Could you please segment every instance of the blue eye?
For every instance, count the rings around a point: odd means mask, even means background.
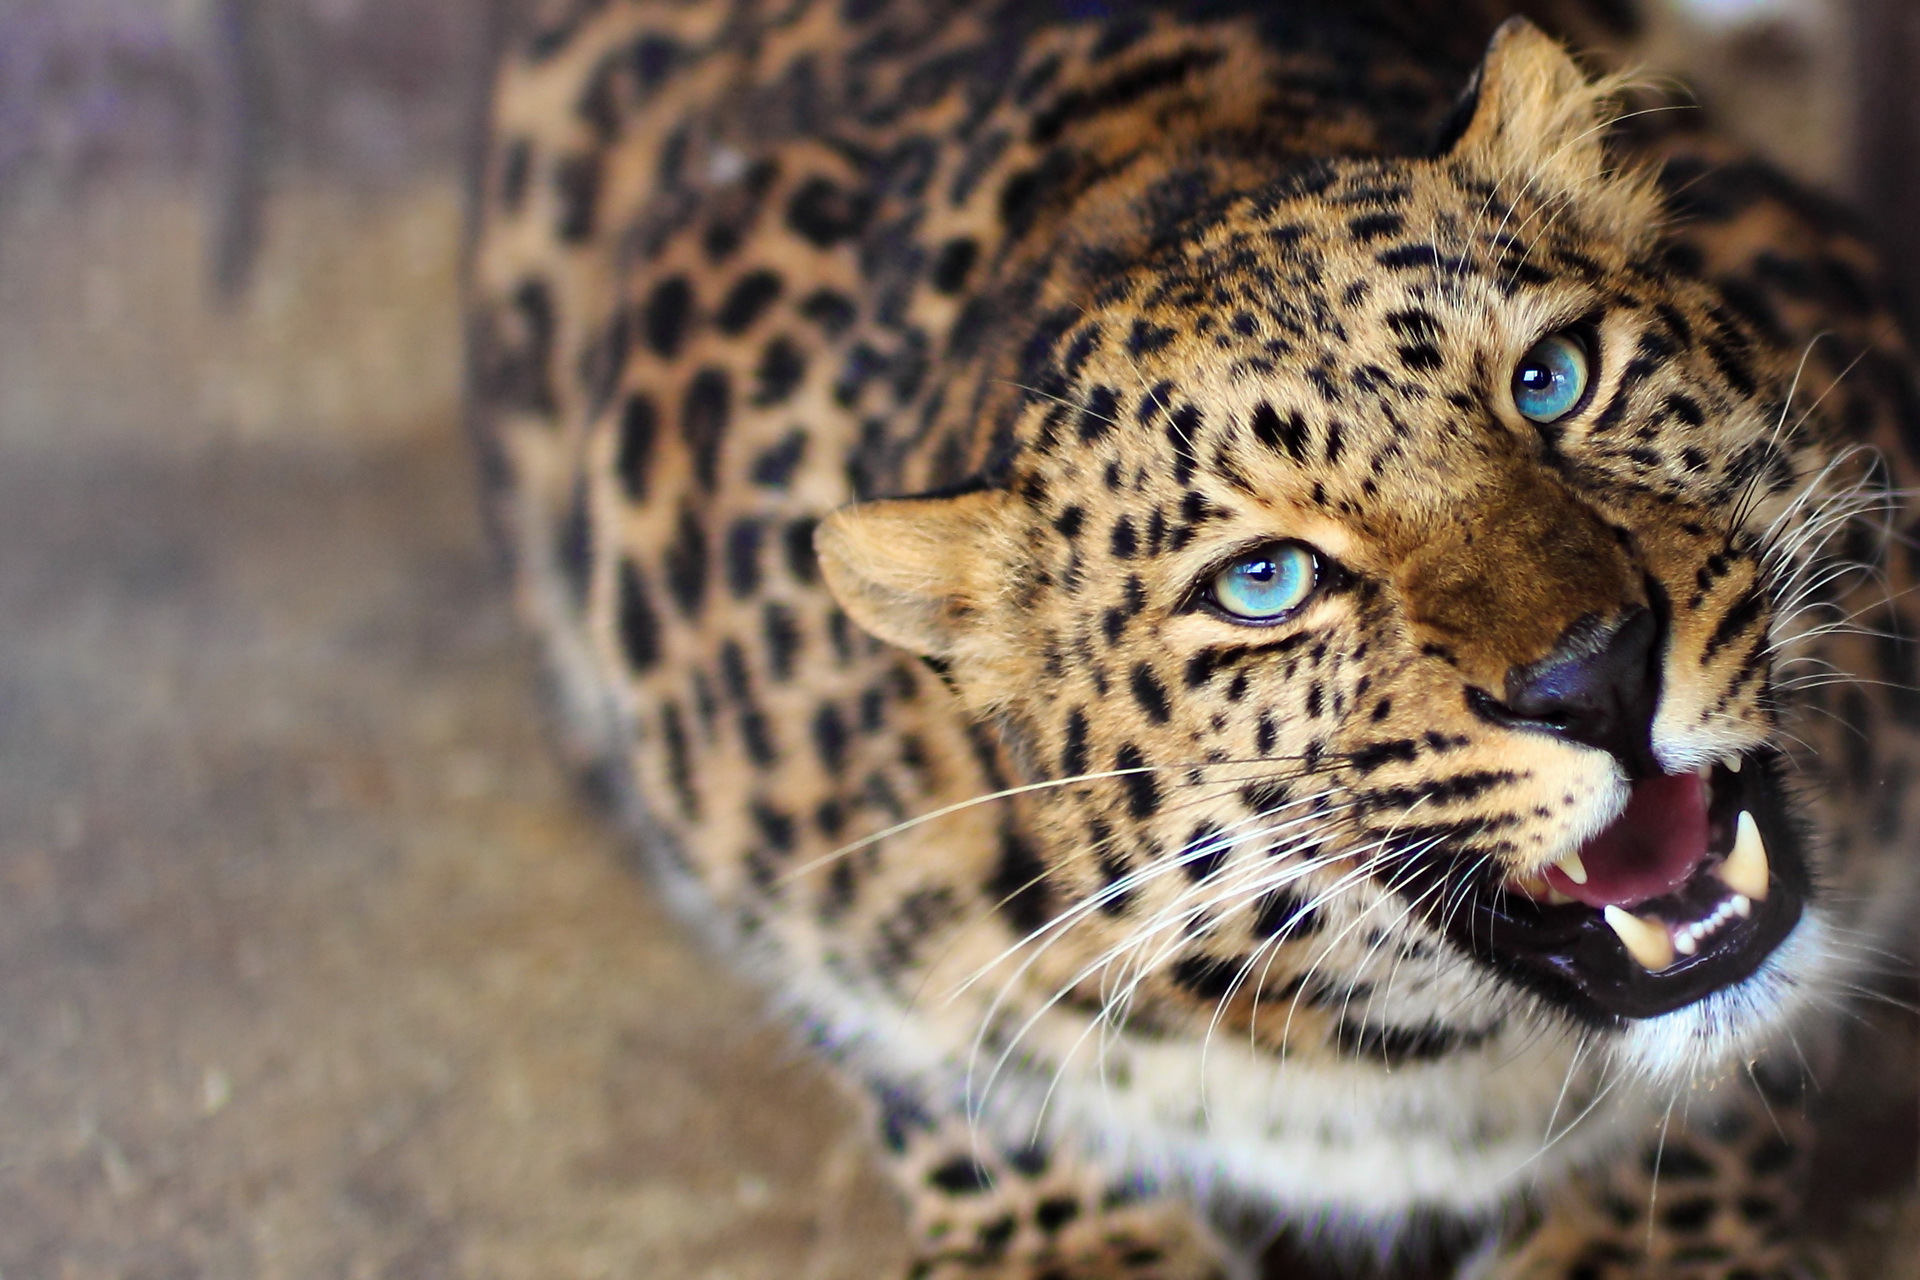
[[[1295,543],[1271,543],[1237,558],[1218,573],[1212,582],[1212,600],[1219,608],[1236,619],[1256,623],[1272,622],[1298,607],[1310,596],[1318,580],[1318,562],[1310,549]]]
[[[1513,375],[1512,390],[1515,405],[1522,415],[1537,423],[1551,423],[1564,417],[1580,403],[1586,391],[1589,375],[1589,363],[1585,347],[1577,340],[1564,334],[1552,334],[1540,340],[1522,357]]]

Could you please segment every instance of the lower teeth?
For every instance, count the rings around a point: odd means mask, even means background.
[[[1753,902],[1744,895],[1736,894],[1723,902],[1706,918],[1686,925],[1670,925],[1657,919],[1638,916],[1614,905],[1605,908],[1604,917],[1632,958],[1648,971],[1657,972],[1671,966],[1678,957],[1690,957],[1697,954],[1702,943],[1708,941],[1733,919],[1751,917]]]

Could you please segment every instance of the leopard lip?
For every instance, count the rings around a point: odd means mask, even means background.
[[[1802,838],[1779,783],[1779,762],[1768,752],[1746,756],[1739,769],[1717,764],[1692,785],[1673,778],[1654,779],[1631,829],[1602,834],[1579,851],[1588,882],[1578,885],[1554,868],[1511,885],[1482,883],[1466,888],[1464,909],[1447,925],[1455,940],[1494,967],[1585,1018],[1606,1022],[1653,1017],[1675,1010],[1749,977],[1793,930],[1812,891]],[[1739,892],[1728,880],[1741,880],[1742,867],[1729,874],[1728,860],[1737,852],[1750,861],[1756,850],[1740,847],[1743,829],[1764,850],[1765,898]],[[1638,960],[1623,938],[1638,932],[1617,914],[1624,911],[1653,927],[1666,929],[1673,955],[1641,935]],[[1669,840],[1648,822],[1678,812],[1681,832]],[[1636,856],[1607,861],[1623,849]]]

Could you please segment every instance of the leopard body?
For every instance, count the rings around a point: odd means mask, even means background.
[[[529,15],[503,55],[478,193],[469,295],[474,423],[521,607],[544,641],[575,754],[619,795],[685,912],[777,991],[813,1041],[872,1097],[880,1150],[908,1195],[914,1277],[1099,1280],[1292,1274],[1275,1236],[1375,1258],[1440,1239],[1463,1276],[1803,1276],[1826,1265],[1797,1228],[1795,1099],[1836,1004],[1909,896],[1914,657],[1901,632],[1903,479],[1919,439],[1906,354],[1866,249],[1844,216],[1678,115],[1613,119],[1618,91],[1494,2],[964,3],[941,0],[566,1]],[[1577,981],[1499,941],[1485,904],[1620,818],[1639,781],[1721,767],[1767,801],[1779,881],[1748,971],[1649,1006],[1615,952]],[[1650,618],[1657,705],[1628,749],[1513,711],[1515,682],[1611,618]],[[1223,615],[1203,591],[1228,556],[1281,539],[1318,557],[1312,598],[1270,627]],[[1515,417],[1508,371],[1542,334],[1567,329],[1595,356],[1589,400],[1552,427]],[[1532,9],[1542,27],[1586,43],[1627,34],[1607,6]]]

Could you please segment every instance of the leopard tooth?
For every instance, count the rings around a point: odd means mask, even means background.
[[[1589,876],[1583,862],[1576,851],[1570,851],[1554,863],[1564,875],[1576,885],[1584,885],[1588,882]]]
[[[1729,772],[1737,774],[1741,771],[1742,759],[1739,754],[1729,754],[1722,762]]]
[[[1631,957],[1647,971],[1657,972],[1671,966],[1676,960],[1676,950],[1668,928],[1662,923],[1641,918],[1617,906],[1607,905],[1603,913],[1604,919],[1620,939]]]
[[[1718,877],[1728,888],[1754,902],[1765,901],[1770,885],[1770,868],[1766,849],[1750,812],[1743,810],[1738,815],[1735,840],[1731,852],[1718,869]]]

